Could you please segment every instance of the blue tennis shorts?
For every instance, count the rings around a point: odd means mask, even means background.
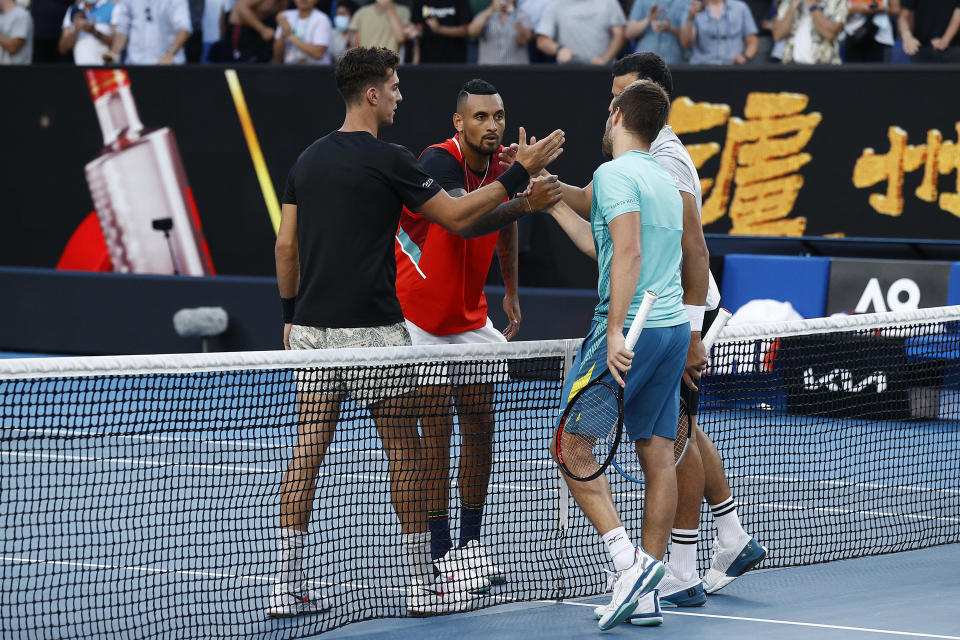
[[[689,322],[672,327],[644,329],[634,349],[635,357],[625,379],[624,400],[624,423],[627,439],[633,441],[650,438],[654,435],[675,439],[679,412],[679,386],[685,366],[690,337]],[[594,321],[577,354],[563,389],[562,396],[564,406],[588,383],[601,378],[613,385],[617,384],[608,370],[606,362],[607,348],[605,323]]]

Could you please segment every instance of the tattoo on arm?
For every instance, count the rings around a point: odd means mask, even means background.
[[[516,221],[504,227],[498,237],[496,248],[506,292],[511,295],[516,295],[517,291],[518,249],[518,231]]]
[[[472,225],[459,234],[466,238],[472,238],[487,235],[502,228],[518,219],[529,212],[523,198],[515,198],[499,205],[485,214]]]
[[[467,191],[461,187],[453,188],[446,190],[449,195],[454,198],[458,198],[467,195]]]

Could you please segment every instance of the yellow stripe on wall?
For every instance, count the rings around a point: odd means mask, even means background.
[[[238,116],[260,186],[270,219],[275,232],[278,233],[281,217],[281,211],[271,178],[266,165],[236,71],[228,68],[225,72],[226,79]]]

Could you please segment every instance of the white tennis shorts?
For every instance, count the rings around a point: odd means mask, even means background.
[[[452,384],[458,386],[504,382],[508,380],[508,368],[506,362],[474,362],[452,363],[445,365],[419,365],[418,370],[418,382],[420,386]],[[404,320],[414,346],[427,345],[500,343],[507,342],[503,334],[494,327],[492,322],[488,317],[485,326],[478,329],[450,335],[435,335],[424,330],[408,320]]]
[[[384,365],[296,370],[295,375],[298,393],[329,394],[340,396],[348,395],[360,406],[374,404],[415,390],[417,371],[413,365],[391,365],[387,361]],[[289,342],[292,349],[324,349],[407,346],[412,343],[403,322],[392,325],[376,327],[346,328],[323,328],[299,325],[293,325],[290,332]]]

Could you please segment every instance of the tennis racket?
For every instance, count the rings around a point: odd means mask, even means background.
[[[679,465],[687,452],[692,431],[689,411],[682,393],[680,399],[679,417],[677,423],[677,431],[674,442],[675,466]],[[727,309],[720,308],[716,317],[702,340],[707,356],[709,357],[712,347],[718,336],[732,315]],[[645,482],[640,476],[641,471],[639,465],[620,466],[614,457],[612,464],[619,473],[629,480],[642,484]]]
[[[596,478],[606,470],[613,458],[621,438],[623,415],[623,390],[613,380],[605,381],[602,376],[580,389],[568,404],[560,420],[556,435],[557,458],[564,473],[574,480],[588,481]],[[632,351],[638,340],[644,324],[657,298],[657,294],[646,290],[637,314],[628,331],[625,341],[626,348]]]

